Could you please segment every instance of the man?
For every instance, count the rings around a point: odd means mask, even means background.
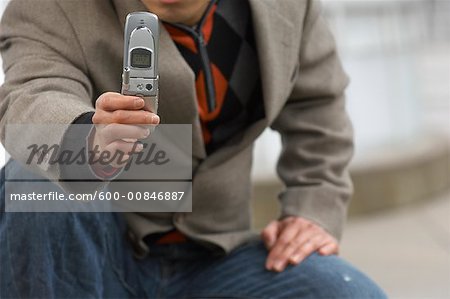
[[[1,294],[6,297],[85,298],[218,298],[384,298],[383,292],[364,275],[336,256],[351,189],[347,168],[352,155],[352,129],[345,111],[344,94],[347,80],[338,58],[333,40],[320,13],[317,1],[289,0],[141,0],[91,0],[87,1],[43,0],[33,6],[27,0],[13,0],[7,8],[1,25],[0,48],[3,56],[6,81],[0,90],[2,137],[7,124],[17,123],[38,124],[73,124],[92,123],[97,125],[89,141],[103,151],[131,153],[142,150],[126,139],[138,140],[149,135],[145,128],[130,125],[128,130],[107,132],[108,124],[193,124],[193,213],[131,213],[127,214],[67,213],[1,214],[2,263]],[[160,51],[160,109],[157,114],[144,110],[144,100],[112,93],[120,87],[124,19],[129,12],[146,10],[156,13],[163,22]],[[253,142],[267,126],[280,132],[284,145],[277,171],[287,187],[281,195],[282,214],[262,231],[261,241],[257,241],[250,228],[249,204],[251,183],[250,174]],[[29,165],[34,174],[53,180],[59,180],[65,171],[57,165],[43,163]],[[66,131],[44,137],[47,144],[64,143],[67,139]],[[13,157],[19,157],[20,140],[6,148]],[[29,172],[12,162],[18,175]],[[118,169],[122,164],[113,162],[108,168]]]

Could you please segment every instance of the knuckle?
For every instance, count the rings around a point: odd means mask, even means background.
[[[278,224],[278,222],[276,221],[271,221],[265,228],[265,230],[273,230]]]
[[[295,256],[298,257],[297,260],[302,260],[308,255],[305,252],[299,249],[299,251],[298,249],[295,253]]]
[[[328,233],[326,233],[327,238],[331,239],[330,240],[330,242],[334,243],[339,246],[339,242],[335,237]]]
[[[96,101],[97,107],[98,107],[102,109],[108,106],[110,99],[109,101],[109,96],[106,94],[104,94],[98,98],[97,103]]]
[[[308,241],[304,243],[299,246],[300,250],[305,253],[311,252],[316,246],[317,248],[317,245],[312,241]]]
[[[267,225],[266,229],[274,229],[278,224],[278,222],[276,221],[272,221]]]
[[[309,228],[313,228],[315,225],[314,223],[308,220],[303,220],[304,222],[305,227]]]
[[[285,248],[286,253],[287,252],[291,252],[295,251],[298,247],[294,242],[290,242]]]
[[[96,112],[96,114],[95,112],[92,118],[92,122],[95,124],[100,124],[101,121],[101,117],[100,117],[99,113]]]
[[[287,245],[288,244],[290,240],[289,240],[285,237],[280,237],[278,241],[279,244],[283,246]]]
[[[285,222],[290,224],[295,223],[295,222],[297,218],[298,217],[290,216],[284,219]]]
[[[307,245],[304,246],[299,249],[299,251],[300,255],[305,256],[309,255],[312,251],[312,247]]]
[[[295,217],[293,221],[293,223],[295,223],[296,225],[300,225],[304,222],[303,221],[301,218],[297,217]]]
[[[333,240],[334,239],[330,237],[325,235],[323,238],[324,242],[325,243],[329,244],[333,244],[337,243]]]
[[[321,241],[316,239],[316,240],[311,241],[308,245],[311,250],[315,250],[322,247],[324,243],[324,242]]]
[[[102,106],[105,107],[110,107],[112,103],[112,100],[110,96],[105,96],[102,100]]]
[[[96,109],[100,109],[102,107],[102,103],[104,95],[103,97],[103,95],[98,98],[97,99],[95,102],[95,105]]]
[[[303,229],[307,229],[309,224],[310,223],[306,220],[302,218],[298,218],[296,223],[298,226],[299,227]]]
[[[113,92],[107,92],[102,95],[106,98],[111,98],[115,96],[117,94]]]
[[[320,245],[325,243],[326,241],[325,237],[322,235],[316,235],[312,240],[313,243],[316,244]]]
[[[335,251],[335,249],[330,246],[326,246],[326,248],[325,246],[323,252],[328,255],[334,253]]]
[[[321,234],[322,236],[323,232],[320,227],[319,227],[315,225],[311,225],[310,227],[309,225],[309,231],[310,229],[313,233],[317,234]]]
[[[279,251],[277,251],[273,250],[271,253],[271,255],[269,255],[269,258],[273,260],[279,260],[282,255],[283,254]]]
[[[310,242],[306,242],[301,248],[304,252],[309,252],[313,250],[315,246],[316,247],[317,245],[312,241],[308,241]]]
[[[301,244],[301,240],[299,238],[295,238],[295,239],[291,241],[291,245],[295,247],[299,247]]]
[[[113,112],[113,118],[116,123],[119,123],[125,120],[125,115],[124,111],[120,110],[117,110]]]
[[[276,257],[276,260],[283,262],[284,262],[289,259],[290,256],[285,252],[282,253]]]

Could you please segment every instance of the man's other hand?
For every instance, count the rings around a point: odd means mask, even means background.
[[[147,138],[150,134],[149,126],[159,124],[160,118],[155,114],[149,111],[144,111],[145,103],[143,99],[135,96],[126,96],[116,93],[105,93],[96,100],[96,110],[92,120],[95,126],[95,134],[91,139],[90,149],[98,147],[100,153],[109,152],[113,157],[117,153],[122,154],[116,156],[121,158],[113,162],[111,166],[119,168],[124,166],[132,154],[143,150],[142,144],[136,144],[137,141]]]
[[[288,217],[279,221],[272,221],[261,233],[263,240],[269,252],[266,262],[266,269],[272,271],[281,272],[286,268],[288,264],[296,265],[300,263],[311,254],[317,251],[322,255],[326,256],[339,253],[339,246],[337,240],[322,228],[311,221],[298,217]]]

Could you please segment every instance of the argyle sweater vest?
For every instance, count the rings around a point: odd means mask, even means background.
[[[251,124],[264,117],[264,107],[262,97],[259,62],[255,43],[250,5],[247,0],[226,0],[224,1],[212,1],[203,17],[196,27],[191,27],[181,24],[163,23],[176,44],[180,52],[195,74],[196,78],[196,89],[198,108],[206,150],[209,155],[235,137]]]

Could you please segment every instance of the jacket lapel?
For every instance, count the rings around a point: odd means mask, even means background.
[[[253,21],[255,36],[260,63],[264,102],[267,122],[271,124],[279,113],[288,98],[291,76],[296,66],[298,49],[299,43],[294,35],[295,30],[293,24],[285,17],[281,11],[282,6],[279,1],[267,0],[249,0],[253,16]],[[297,39],[301,36],[299,31]]]
[[[160,87],[159,114],[163,123],[172,124],[192,124],[192,153],[193,157],[202,160],[206,158],[206,154],[197,107],[195,87],[195,76],[191,69],[179,52],[167,31],[161,25],[159,70],[160,72]],[[148,10],[140,0],[112,0],[116,9],[116,13],[124,29],[126,16],[131,12]]]

